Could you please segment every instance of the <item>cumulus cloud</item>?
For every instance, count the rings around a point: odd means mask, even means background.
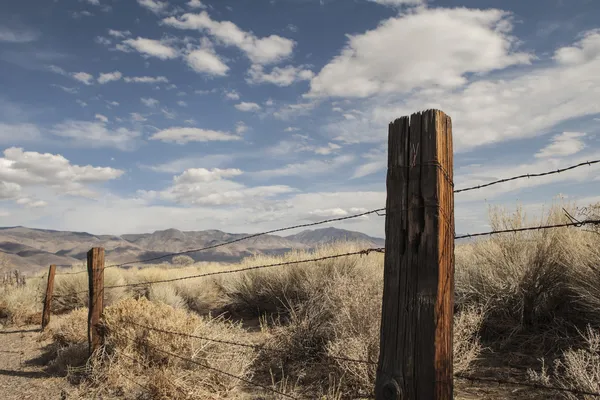
[[[242,102],[240,103],[235,105],[235,108],[241,111],[246,112],[255,112],[260,110],[262,108],[257,103],[249,102]]]
[[[600,32],[592,31],[583,34],[573,45],[556,49],[553,60],[529,67],[520,72],[518,68],[511,70],[510,74],[486,79],[481,77],[457,88],[434,86],[412,91],[409,97],[404,93],[375,96],[356,104],[364,112],[352,121],[334,119],[322,132],[337,141],[347,143],[379,143],[387,141],[387,123],[397,118],[421,110],[435,108],[445,111],[453,120],[454,150],[460,152],[471,150],[476,147],[505,141],[537,136],[548,133],[559,123],[600,113],[600,105],[596,95],[600,90],[600,82],[595,78],[600,67]],[[577,53],[587,56],[564,56]]]
[[[585,148],[585,143],[581,139],[587,135],[585,133],[575,132],[564,132],[553,137],[550,144],[545,147],[535,154],[535,157],[539,158],[556,157],[562,157],[576,154]]]
[[[157,107],[159,103],[159,100],[152,98],[146,98],[144,97],[140,99],[140,100],[145,106],[155,108],[153,107]]]
[[[242,50],[253,63],[260,64],[267,64],[277,62],[291,55],[295,44],[293,40],[281,37],[277,35],[271,35],[267,37],[259,38],[252,33],[241,30],[238,26],[229,21],[214,21],[205,10],[198,14],[187,13],[179,17],[169,17],[162,20],[164,24],[180,29],[184,29],[197,30],[201,32],[206,32],[214,37],[221,43],[227,46],[234,46]]]
[[[225,90],[224,94],[227,99],[232,100],[239,100],[240,98],[240,97],[239,93],[235,90]]]
[[[138,4],[156,14],[159,14],[165,11],[169,4],[165,1],[153,0],[137,0]]]
[[[200,0],[191,0],[187,3],[186,3],[188,7],[193,8],[198,8],[202,9],[207,8]]]
[[[116,81],[121,79],[122,75],[122,73],[118,71],[113,71],[115,72],[105,73],[101,73],[97,79],[100,84],[104,84],[112,81]]]
[[[125,151],[133,150],[136,141],[141,135],[139,131],[131,130],[124,128],[109,129],[104,122],[94,122],[74,120],[67,120],[67,121],[54,125],[50,132],[56,136],[69,139],[71,143],[81,147],[110,147]]]
[[[290,66],[282,67],[275,67],[268,73],[264,71],[264,67],[260,65],[255,64],[251,66],[248,72],[247,82],[251,84],[270,83],[281,87],[288,86],[296,82],[306,80],[311,80],[315,74],[312,71],[298,67]]]
[[[132,49],[146,56],[156,57],[163,60],[168,59],[174,59],[179,55],[177,50],[166,43],[158,40],[143,38],[138,36],[137,38],[124,40],[121,45],[117,45],[117,49],[126,52]]]
[[[95,114],[95,118],[99,120],[104,123],[106,123],[108,122],[108,118],[105,116],[101,114]]]
[[[108,33],[109,35],[116,38],[124,38],[131,35],[131,32],[127,30],[126,31],[122,31],[110,29],[109,28]]]
[[[174,127],[155,132],[150,138],[150,140],[159,140],[165,142],[171,142],[179,144],[184,144],[190,142],[226,141],[234,141],[241,140],[241,137],[227,132],[188,127]]]
[[[260,178],[270,178],[284,176],[301,176],[314,175],[331,172],[331,171],[346,165],[354,161],[355,157],[352,155],[341,155],[328,160],[318,160],[314,159],[305,161],[300,163],[296,163],[288,164],[280,168],[254,172],[253,175]]]
[[[19,195],[22,187],[33,186],[45,186],[60,193],[77,195],[83,193],[91,194],[85,185],[104,182],[120,177],[124,172],[120,170],[107,167],[80,166],[71,164],[68,160],[61,155],[57,154],[30,152],[25,151],[21,148],[12,147],[4,150],[4,156],[0,158],[0,183],[0,193]],[[26,199],[20,201],[29,203]]]
[[[83,83],[87,85],[91,85],[92,84],[94,79],[92,75],[88,73],[84,72],[79,72],[75,73],[70,74],[74,79]]]
[[[124,81],[128,83],[148,83],[152,84],[157,83],[168,83],[169,81],[166,77],[162,76],[153,77],[149,76],[140,76],[138,77],[126,77],[125,76]]]
[[[407,92],[416,88],[431,86],[450,88],[461,86],[467,82],[466,73],[484,73],[514,65],[530,63],[530,54],[512,51],[515,39],[508,34],[512,28],[509,13],[494,9],[484,10],[460,8],[450,9],[437,8],[431,9],[424,8],[388,19],[374,29],[361,34],[351,35],[345,48],[324,67],[311,81],[311,88],[308,97],[321,97],[332,96],[361,98],[379,94]],[[399,61],[399,56],[404,60],[411,60],[406,62]]]
[[[221,206],[239,204],[247,204],[255,201],[259,201],[282,194],[293,192],[295,190],[288,186],[281,185],[249,187],[228,179],[243,174],[239,169],[227,169],[223,170],[217,168],[210,170],[203,168],[189,169],[174,177],[172,185],[163,191],[155,192],[141,192],[142,196],[150,199],[157,198],[181,204],[200,206]]]
[[[220,76],[224,76],[228,73],[229,68],[216,53],[207,48],[190,51],[184,56],[187,63],[194,71],[211,75]]]

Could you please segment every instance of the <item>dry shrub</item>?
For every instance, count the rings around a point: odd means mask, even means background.
[[[224,293],[229,308],[233,311],[259,316],[267,314],[285,317],[289,314],[289,310],[296,305],[307,301],[314,295],[323,292],[333,277],[341,273],[350,273],[360,268],[364,268],[363,261],[360,256],[351,256],[308,263],[302,263],[256,270],[233,275],[226,279],[216,281],[220,289]],[[313,252],[301,251],[293,251],[281,256],[270,256],[262,255],[249,258],[242,262],[241,267],[289,262],[357,251],[364,248],[350,241],[321,246]]]
[[[51,338],[53,343],[45,349],[43,358],[48,360],[48,370],[54,373],[62,375],[67,375],[72,381],[76,381],[82,376],[83,368],[86,364],[88,357],[87,328],[88,308],[78,308],[65,315],[57,316],[51,319],[50,323],[42,335],[42,339]]]
[[[61,274],[57,273],[54,286],[54,296],[52,304],[52,312],[58,314],[69,312],[75,309],[88,306],[89,296],[88,294],[89,282],[87,273],[71,274]],[[116,268],[112,268],[104,270],[104,285],[107,286],[121,285],[125,283],[123,276],[123,271]],[[104,293],[104,306],[110,306],[128,295],[124,288],[116,288],[112,289],[106,289]],[[69,272],[77,272],[86,271],[83,268],[72,268]]]
[[[457,313],[454,318],[453,335],[453,367],[454,373],[459,374],[468,372],[479,357],[482,350],[479,334],[483,322],[485,317],[485,312],[482,306],[472,306],[466,307]]]
[[[529,378],[533,381],[540,384],[548,386],[557,386],[569,390],[596,393],[600,393],[600,331],[588,326],[585,332],[581,334],[581,345],[577,349],[571,348],[563,352],[561,357],[555,360],[551,371],[542,362],[542,368],[540,372],[529,370]],[[565,399],[574,400],[584,399],[589,400],[596,399],[597,396],[579,394],[567,392],[563,392],[562,395]]]
[[[100,357],[92,364],[91,379],[97,384],[104,384],[116,391],[133,392],[139,391],[139,387],[129,386],[129,381],[120,378],[125,375],[150,389],[150,399],[215,398],[233,396],[242,390],[240,380],[169,355],[164,352],[173,353],[201,364],[249,380],[252,374],[251,367],[255,356],[253,348],[233,348],[229,345],[193,338],[167,334],[145,329],[130,322],[169,331],[182,332],[186,334],[243,342],[244,331],[237,325],[218,319],[202,318],[163,304],[155,304],[143,298],[138,300],[128,299],[105,309],[105,324],[107,331],[105,357]]]
[[[42,287],[43,279],[30,279],[28,283],[24,286],[0,286],[0,319],[5,319],[11,324],[19,325],[26,324],[41,323],[42,302],[44,294]]]
[[[187,255],[177,255],[172,258],[171,262],[173,265],[182,266],[188,266],[194,263],[194,259],[191,257]]]
[[[148,294],[148,299],[153,302],[165,304],[177,309],[185,308],[185,302],[183,298],[177,294],[175,287],[164,284],[154,284],[156,285],[151,285]]]
[[[585,282],[600,282],[600,273],[590,274],[592,269],[600,265],[600,257],[598,235],[571,228],[554,229],[497,235],[488,239],[457,247],[456,253],[456,291],[457,303],[465,305],[482,305],[487,309],[483,327],[487,338],[495,338],[520,333],[523,340],[528,340],[523,335],[546,331],[550,328],[563,333],[572,325],[580,326],[594,319],[600,322],[600,313],[595,305],[600,304],[600,285],[593,286]],[[572,206],[556,204],[537,222],[530,222],[519,207],[512,215],[498,208],[491,211],[491,225],[494,230],[519,228],[524,226],[557,224],[570,221],[563,211],[563,207],[572,210]],[[581,291],[585,285],[587,292]]]

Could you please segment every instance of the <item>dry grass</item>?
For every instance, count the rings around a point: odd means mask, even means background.
[[[226,375],[185,362],[152,349],[162,349],[298,397],[344,399],[352,393],[370,393],[374,385],[376,366],[342,360],[334,357],[378,361],[383,267],[383,255],[374,253],[368,256],[355,256],[225,275],[107,291],[105,319],[108,334],[105,349],[83,368],[81,356],[85,354],[85,307],[55,320],[50,330],[56,346],[52,366],[70,376],[87,376],[86,384],[114,395],[153,399],[180,398],[259,398],[256,389]],[[586,390],[600,390],[600,333],[600,234],[565,228],[495,236],[472,243],[456,244],[456,313],[454,321],[454,370],[458,373],[469,372],[478,363],[484,345],[498,352],[518,349],[532,355],[550,354],[551,371],[532,373],[532,380]],[[126,270],[106,269],[105,285],[141,283],[264,264],[277,263],[356,251],[363,248],[356,244],[343,242],[322,247],[313,252],[292,252],[281,257],[259,256],[249,258],[237,265],[199,264],[173,266],[169,264]],[[539,219],[531,220],[519,209],[513,213],[498,209],[491,210],[491,228],[501,229],[566,222],[562,206],[574,212],[568,204],[557,204]],[[63,312],[87,306],[87,296],[73,294],[87,289],[87,275],[81,274],[57,277],[55,293],[61,297],[55,305],[56,311]],[[128,321],[186,333],[265,346],[259,350],[146,331]],[[30,313],[32,301],[18,298],[33,296],[34,289],[25,289],[20,293],[0,295],[0,302],[10,303],[13,315]],[[260,332],[230,321],[239,319],[250,325],[260,319]],[[260,392],[261,399],[281,398]],[[210,317],[222,313],[233,320]],[[134,381],[148,388],[142,390]],[[577,332],[587,329],[583,336]]]

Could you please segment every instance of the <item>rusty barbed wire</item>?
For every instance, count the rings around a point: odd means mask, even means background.
[[[538,177],[561,173],[570,170],[578,168],[586,165],[590,166],[594,164],[600,163],[600,160],[591,160],[593,161],[588,161],[560,169],[539,173],[525,174],[497,180],[491,182],[470,187],[462,188],[454,191],[455,194],[479,189],[502,183],[503,183],[520,179]]]
[[[170,331],[137,323],[129,320],[123,322],[148,330],[172,335],[203,340],[218,343],[241,347],[250,348],[261,351],[262,350],[288,354],[287,351],[254,344],[236,342],[219,339],[211,338],[203,336],[184,333],[182,332]],[[322,354],[324,357],[334,359],[356,363],[372,365],[377,365],[377,363],[371,361],[355,359],[325,354]]]
[[[161,349],[155,346],[145,343],[146,347],[155,351],[180,359],[180,360],[194,364],[202,368],[216,372],[225,375],[243,382],[252,386],[258,387],[264,390],[295,400],[299,400],[299,399],[286,393],[280,391],[261,384],[257,383],[245,378],[237,376],[228,372],[219,369],[211,366],[166,350]],[[125,338],[134,342],[136,340],[122,333],[112,331],[112,333]]]

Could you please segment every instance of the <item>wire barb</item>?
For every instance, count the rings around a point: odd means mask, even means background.
[[[545,172],[541,173],[527,174],[506,178],[475,186],[459,189],[454,191],[455,194],[458,193],[474,190],[483,188],[498,184],[516,180],[526,178],[538,177],[561,173],[570,170],[584,166],[590,166],[594,164],[600,163],[600,160],[593,160],[584,162],[564,168]]]

